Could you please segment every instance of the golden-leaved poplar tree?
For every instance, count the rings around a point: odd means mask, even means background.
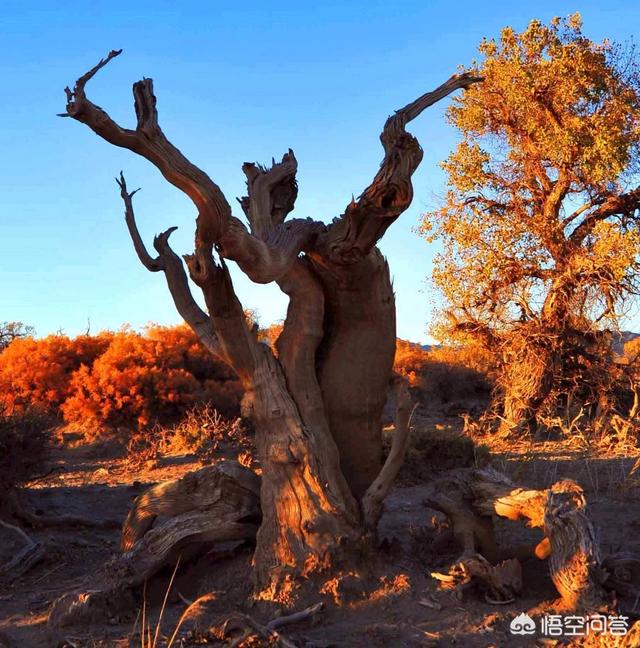
[[[498,40],[483,40],[479,47],[481,59],[473,64],[473,73],[485,79],[454,100],[447,117],[463,136],[443,165],[448,178],[448,190],[438,208],[423,217],[420,230],[429,240],[440,239],[445,249],[435,264],[434,281],[444,299],[439,324],[449,334],[473,336],[497,352],[502,360],[501,385],[506,429],[525,423],[532,432],[536,426],[536,413],[570,370],[586,366],[606,345],[606,329],[616,324],[638,286],[636,277],[640,247],[638,223],[640,200],[636,162],[640,139],[640,97],[637,66],[632,50],[604,41],[597,44],[583,35],[579,13],[564,19],[554,18],[549,25],[533,20],[521,34],[505,27]]]

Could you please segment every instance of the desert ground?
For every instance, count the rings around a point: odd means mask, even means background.
[[[454,543],[438,544],[446,524],[444,516],[424,503],[445,472],[487,461],[522,485],[542,489],[563,478],[575,479],[586,491],[588,510],[604,554],[623,550],[640,555],[640,521],[637,516],[640,475],[635,469],[640,455],[591,448],[584,442],[555,440],[504,444],[497,440],[484,439],[485,445],[460,440],[462,427],[459,417],[418,412],[414,418],[413,440],[401,475],[386,503],[379,529],[380,553],[366,580],[354,574],[350,585],[320,594],[309,605],[323,603],[323,609],[304,621],[284,625],[278,634],[291,645],[312,647],[349,646],[438,646],[501,647],[579,645],[583,639],[513,636],[509,631],[509,622],[522,611],[541,616],[557,595],[544,563],[535,559],[523,562],[523,589],[516,601],[505,605],[490,604],[476,591],[440,591],[430,572],[445,572],[461,551]],[[0,594],[0,646],[8,647],[52,648],[166,646],[182,615],[189,609],[174,641],[174,646],[229,645],[218,630],[235,615],[246,615],[264,626],[284,613],[276,605],[254,601],[251,596],[251,545],[241,543],[213,546],[182,562],[170,584],[174,565],[170,564],[141,588],[133,592],[113,615],[71,627],[52,629],[46,623],[52,601],[86,581],[119,550],[119,528],[93,529],[72,527],[32,529],[31,536],[45,547],[44,557],[21,577],[5,585]],[[112,443],[74,446],[69,442],[53,451],[44,475],[26,484],[27,499],[37,513],[84,516],[98,522],[123,521],[134,498],[152,484],[175,478],[202,466],[194,455],[162,455],[140,467],[133,467],[120,447]],[[506,547],[539,540],[541,535],[519,523],[501,520],[497,524],[498,543]],[[154,638],[149,645],[141,635],[142,608]],[[167,593],[162,619],[158,620]]]

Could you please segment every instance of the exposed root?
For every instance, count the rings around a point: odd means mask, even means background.
[[[473,586],[478,586],[485,594],[485,600],[490,603],[497,604],[505,604],[513,602],[522,588],[522,572],[519,560],[511,559],[494,566],[479,553],[471,556],[464,558],[450,568],[447,574],[432,572],[431,575],[439,581],[442,589],[454,589],[460,598],[464,590]]]
[[[365,527],[369,530],[374,532],[382,512],[383,503],[403,463],[409,441],[410,431],[410,420],[413,410],[412,401],[407,382],[401,376],[395,376],[396,410],[395,429],[391,449],[388,456],[377,477],[369,487],[362,499],[362,508]]]
[[[275,630],[284,626],[305,621],[313,617],[324,608],[324,603],[322,602],[310,606],[299,612],[284,616],[278,617],[269,622],[266,627],[270,630]]]
[[[229,648],[238,648],[244,646],[257,645],[265,645],[286,648],[297,648],[295,644],[274,630],[260,624],[249,616],[241,613],[236,613],[230,617],[216,628],[212,630],[212,634],[217,638],[225,640],[225,645]]]

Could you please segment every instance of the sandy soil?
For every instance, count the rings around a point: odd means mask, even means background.
[[[349,646],[429,646],[510,647],[556,645],[533,637],[512,637],[508,623],[517,615],[555,597],[555,590],[541,562],[524,563],[524,593],[515,603],[504,606],[490,605],[471,592],[461,601],[448,592],[439,592],[430,571],[444,571],[459,551],[452,546],[435,556],[429,547],[437,533],[437,514],[423,504],[429,487],[406,472],[388,500],[379,532],[384,541],[379,563],[371,566],[375,582],[364,587],[354,576],[353,590],[366,589],[362,595],[352,591],[349,604],[336,605],[329,594],[317,598],[325,601],[325,609],[310,621],[287,626],[281,632],[298,646],[322,648]],[[118,530],[65,528],[28,530],[33,538],[47,546],[45,558],[18,580],[0,588],[0,648],[72,648],[141,646],[138,617],[142,603],[142,592],[136,592],[136,604],[118,616],[93,624],[51,632],[46,625],[47,611],[53,599],[74,588],[118,551]],[[640,556],[640,511],[637,475],[629,475],[637,456],[592,456],[583,449],[567,450],[560,442],[493,449],[495,465],[523,484],[540,488],[566,476],[578,480],[586,490],[592,518],[605,554],[622,547]],[[201,466],[191,457],[165,457],[153,469],[131,470],[123,459],[100,448],[84,447],[55,451],[49,475],[28,485],[27,495],[36,511],[82,515],[97,519],[124,518],[133,499],[149,484],[175,477]],[[188,602],[210,593],[204,604],[209,619],[241,611],[264,623],[279,613],[267,604],[252,604],[250,574],[251,547],[241,547],[234,550],[213,552],[182,565],[172,587],[157,646],[164,646],[162,637],[171,633]],[[146,597],[153,628],[170,576],[170,567],[147,585]],[[498,538],[505,546],[540,536],[516,523],[499,522]],[[193,636],[173,646],[222,645],[212,639],[196,641]]]

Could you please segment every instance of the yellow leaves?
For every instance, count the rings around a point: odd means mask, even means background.
[[[578,32],[581,30],[583,23],[581,15],[579,12],[572,13],[567,19],[567,25],[569,28]]]
[[[581,18],[576,14],[563,21],[547,26],[534,20],[522,34],[517,34],[510,28],[503,29],[499,42],[483,40],[479,48],[484,58],[477,71],[486,81],[469,88],[450,108],[448,118],[468,137],[489,135],[529,156],[535,156],[541,163],[553,165],[571,164],[589,182],[601,182],[621,172],[621,160],[626,163],[629,147],[640,140],[637,124],[632,127],[630,120],[640,107],[637,90],[622,81],[614,60],[615,48],[609,43],[595,44],[580,34]]]
[[[636,260],[640,254],[640,233],[635,229],[623,232],[616,223],[603,221],[598,223],[594,229],[592,237],[592,243],[585,249],[581,259],[582,266],[588,268],[592,273],[604,269],[611,282],[622,282],[633,267]]]
[[[447,174],[450,185],[460,192],[468,192],[480,189],[487,181],[487,173],[486,166],[490,159],[489,154],[476,143],[465,140],[461,142],[454,152],[441,165]]]
[[[430,241],[440,239],[445,251],[437,258],[433,281],[442,294],[445,307],[463,318],[471,317],[501,327],[538,314],[555,278],[570,268],[581,290],[607,292],[606,301],[624,294],[640,251],[637,230],[627,231],[614,219],[603,220],[578,248],[566,239],[579,220],[569,226],[562,220],[582,201],[599,203],[619,186],[634,151],[640,147],[640,99],[638,79],[627,71],[622,72],[618,49],[609,42],[595,43],[583,36],[581,15],[574,14],[564,19],[553,19],[548,26],[534,19],[521,34],[510,27],[503,29],[498,40],[483,39],[478,48],[482,57],[473,70],[485,80],[472,86],[452,102],[447,119],[462,132],[462,140],[442,165],[448,177],[448,191],[438,208],[424,216],[418,230]]]

